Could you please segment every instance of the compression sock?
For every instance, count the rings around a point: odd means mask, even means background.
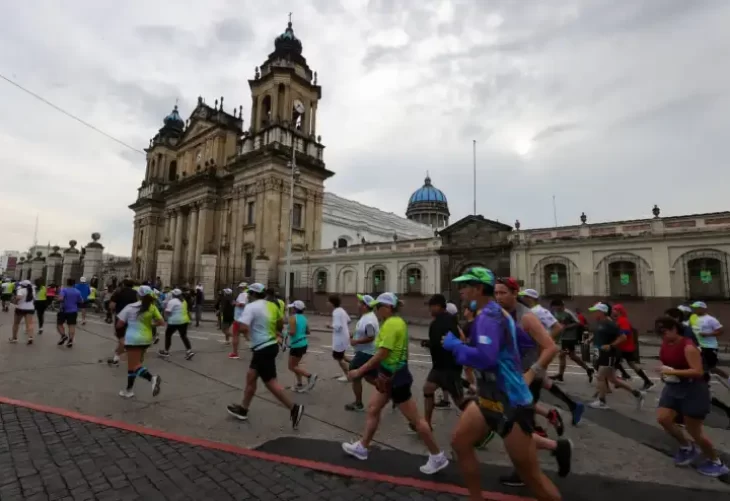
[[[565,402],[571,412],[576,408],[577,404],[569,397],[562,391],[558,385],[553,384],[548,391],[555,396],[564,402]]]

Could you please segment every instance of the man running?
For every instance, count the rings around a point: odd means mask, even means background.
[[[689,320],[689,324],[698,341],[700,347],[703,363],[707,370],[711,374],[715,374],[721,377],[720,382],[727,387],[730,387],[730,377],[727,372],[717,367],[719,345],[718,338],[723,332],[723,326],[715,317],[707,313],[707,304],[701,301],[696,301],[690,305],[694,313]]]
[[[239,350],[240,338],[239,334],[240,326],[240,319],[249,300],[248,289],[248,283],[244,282],[241,282],[238,287],[239,293],[235,300],[234,319],[232,327],[232,334],[231,338],[232,344],[232,350],[228,357],[230,359],[235,360],[239,360]]]
[[[67,281],[67,286],[61,290],[58,299],[60,306],[57,316],[57,328],[60,338],[58,346],[66,344],[68,348],[72,348],[74,340],[76,328],[78,312],[83,302],[82,294],[74,287],[75,283],[74,279],[70,278]],[[68,335],[65,333],[64,324],[68,325]]]
[[[348,326],[350,321],[350,317],[341,305],[341,298],[337,295],[332,295],[327,299],[332,309],[332,322],[329,326],[332,330],[332,356],[344,374],[336,380],[344,383],[348,382],[348,378],[349,366],[351,361],[345,354],[350,345],[350,335]]]
[[[120,357],[125,351],[124,336],[125,338],[125,329],[117,329],[116,324],[118,319],[118,315],[125,307],[138,301],[137,291],[133,287],[133,281],[125,278],[122,282],[121,287],[117,287],[111,297],[109,303],[109,313],[113,319],[115,335],[118,341],[113,356],[106,360],[108,364],[114,366],[118,366]]]
[[[88,284],[85,277],[81,277],[79,283],[75,284],[75,288],[77,289],[81,296],[82,302],[80,306],[81,320],[81,325],[86,325],[86,310],[90,307],[89,296],[91,292],[90,286]]]
[[[628,315],[622,304],[615,304],[612,309],[612,316],[621,333],[626,336],[626,340],[618,346],[618,352],[619,356],[617,364],[617,370],[622,371],[621,362],[625,361],[644,382],[643,391],[648,391],[655,385],[643,370],[639,364],[639,359],[636,345],[637,341],[633,327],[628,319]]]
[[[13,284],[9,278],[4,278],[2,284],[0,299],[2,304],[2,312],[9,312],[9,304],[12,299],[13,295]]]
[[[565,308],[564,302],[560,299],[554,299],[551,303],[551,307],[553,314],[556,318],[563,326],[563,330],[560,335],[561,351],[559,355],[559,372],[555,375],[549,376],[555,381],[563,382],[566,365],[566,358],[570,358],[573,362],[585,370],[589,379],[589,383],[593,383],[594,369],[590,368],[576,353],[576,346],[581,342],[584,328],[578,318],[570,311]]]
[[[361,315],[357,322],[350,344],[355,349],[355,354],[349,365],[349,371],[355,371],[361,367],[370,360],[375,353],[375,343],[379,330],[379,322],[375,314],[371,305],[375,300],[369,295],[362,295],[357,295]],[[352,388],[355,399],[353,403],[344,405],[346,410],[361,412],[365,410],[362,397],[363,390],[362,381],[364,379],[369,383],[374,385],[377,374],[377,370],[373,368],[370,372],[352,380]]]

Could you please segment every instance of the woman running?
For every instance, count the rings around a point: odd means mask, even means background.
[[[189,360],[193,358],[195,354],[187,335],[188,327],[191,320],[189,314],[187,302],[181,299],[182,292],[179,288],[172,291],[172,298],[168,301],[164,311],[167,322],[167,326],[165,332],[165,345],[164,349],[158,351],[159,356],[165,358],[169,358],[172,337],[175,332],[178,332],[186,350],[185,360]]]
[[[370,295],[362,295],[357,295],[361,315],[357,322],[353,335],[350,342],[356,352],[350,363],[349,367],[350,371],[358,369],[370,360],[375,352],[375,343],[379,330],[379,322],[375,314],[371,305],[374,300]],[[361,412],[365,410],[362,399],[362,380],[364,379],[369,383],[374,385],[377,374],[377,370],[373,369],[361,378],[356,378],[352,380],[352,388],[355,399],[353,403],[345,404],[345,410]]]
[[[289,336],[289,346],[290,350],[288,362],[288,367],[295,375],[297,383],[292,389],[295,392],[305,392],[314,388],[318,378],[317,374],[311,374],[302,367],[302,358],[306,354],[308,346],[308,337],[310,333],[307,318],[304,314],[305,305],[301,300],[297,300],[288,306],[290,313],[288,323],[285,327],[286,332],[285,336]],[[302,378],[307,378],[307,384],[303,385]]]
[[[685,466],[690,464],[703,454],[706,460],[697,467],[698,472],[706,476],[717,477],[728,474],[730,470],[722,462],[712,444],[703,432],[703,421],[710,411],[710,393],[703,366],[700,350],[688,339],[682,336],[682,324],[670,316],[665,316],[656,320],[655,331],[663,337],[659,355],[662,366],[657,369],[665,383],[659,402],[657,412],[657,420],[667,433],[679,443],[680,447],[674,458],[675,466]],[[688,439],[675,422],[677,415],[683,415],[685,429],[692,440]]]
[[[224,335],[224,339],[223,343],[226,345],[230,345],[231,333],[231,328],[234,322],[235,316],[235,309],[232,289],[227,288],[222,291],[223,292],[219,299],[217,306],[219,313],[220,328]]]
[[[639,359],[637,349],[637,338],[635,330],[629,320],[628,315],[622,304],[615,304],[612,309],[612,316],[622,334],[626,336],[626,340],[618,346],[618,360],[616,368],[621,374],[623,379],[630,379],[630,378],[620,362],[625,361],[644,382],[643,390],[647,391],[652,388],[654,384],[642,369],[639,364]]]
[[[125,389],[119,391],[119,395],[124,398],[130,398],[134,396],[133,389],[137,376],[151,382],[152,394],[154,398],[160,393],[162,380],[158,375],[154,375],[143,365],[145,353],[153,342],[153,327],[164,325],[164,321],[155,304],[155,299],[152,289],[148,286],[140,286],[137,291],[139,300],[132,304],[128,305],[118,314],[116,326],[119,331],[124,330],[124,342],[127,355],[128,372],[127,377],[127,385]]]
[[[17,343],[18,332],[21,321],[25,321],[25,330],[27,338],[27,345],[33,344],[34,337],[33,328],[33,317],[35,312],[34,305],[34,293],[32,283],[27,280],[23,280],[18,284],[13,302],[16,307],[13,321],[11,343]]]
[[[45,282],[42,278],[38,278],[35,280],[36,294],[34,305],[38,320],[38,334],[40,335],[43,333],[44,319],[45,312],[48,304],[47,287],[45,286]]]
[[[413,379],[408,367],[408,340],[407,324],[398,314],[400,302],[395,294],[387,292],[379,295],[372,304],[378,317],[382,322],[376,343],[377,350],[374,356],[358,369],[348,372],[349,380],[361,378],[374,369],[378,369],[378,376],[376,380],[376,391],[372,395],[368,406],[365,430],[360,440],[352,443],[343,443],[342,448],[345,453],[360,460],[367,460],[370,445],[380,422],[380,415],[385,405],[392,399],[406,419],[413,424],[429,451],[428,462],[419,468],[421,472],[430,476],[448,467],[449,461],[436,443],[431,429],[424,418],[419,415],[417,403],[413,397],[411,390]]]

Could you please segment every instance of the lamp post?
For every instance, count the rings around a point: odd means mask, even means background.
[[[287,245],[285,280],[285,297],[286,305],[291,304],[290,292],[292,243],[293,221],[294,195],[294,186],[300,175],[300,172],[296,165],[296,137],[292,133],[292,157],[290,163],[290,192],[289,215],[289,223]]]

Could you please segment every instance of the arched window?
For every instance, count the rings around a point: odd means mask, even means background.
[[[172,160],[168,168],[168,178],[171,182],[177,179],[177,164],[176,160]]]
[[[386,274],[385,270],[381,269],[377,269],[372,272],[372,287],[373,293],[378,294],[382,293],[386,291]]]
[[[690,298],[697,299],[704,299],[725,298],[727,293],[725,289],[725,281],[723,275],[723,269],[722,262],[718,259],[709,257],[691,259],[687,262],[688,284]]]
[[[270,96],[266,95],[262,101],[261,118],[261,127],[265,127],[271,123],[272,117],[272,101]]]
[[[316,273],[315,282],[315,293],[327,293],[327,273],[325,270],[321,270]]]
[[[337,242],[337,247],[340,248],[344,248],[348,247],[348,243],[347,239],[343,238],[339,238]]]
[[[420,268],[416,267],[412,267],[407,269],[406,276],[405,292],[408,294],[423,294],[422,281],[422,272]]]
[[[616,261],[608,264],[609,288],[610,297],[638,297],[639,293],[637,267],[635,263],[627,261]]]
[[[548,264],[543,268],[544,278],[544,291],[541,293],[545,296],[562,297],[569,295],[568,280],[568,274],[567,265],[560,263],[551,263],[553,264]]]

